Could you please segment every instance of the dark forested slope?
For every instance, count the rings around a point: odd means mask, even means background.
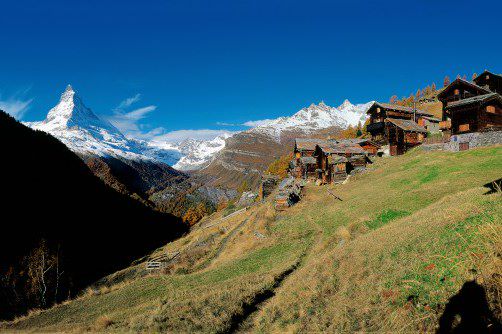
[[[0,164],[3,197],[1,201],[0,242],[0,320],[23,312],[32,307],[43,307],[77,293],[81,289],[95,280],[124,266],[134,259],[186,232],[187,228],[177,217],[154,211],[129,197],[118,193],[107,186],[91,172],[84,162],[56,139],[45,133],[27,128],[0,110],[0,138],[2,160]],[[45,240],[43,247],[40,240]],[[46,274],[39,274],[47,269]]]

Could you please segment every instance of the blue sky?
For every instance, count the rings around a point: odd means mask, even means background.
[[[99,115],[116,120],[125,132],[139,136],[161,135],[173,141],[188,135],[207,137],[224,130],[241,130],[245,122],[290,115],[302,107],[322,100],[337,107],[346,97],[355,104],[375,100],[387,101],[391,95],[404,96],[433,82],[440,85],[445,75],[471,74],[486,69],[502,72],[501,56],[502,52],[499,17],[502,7],[500,1],[405,1],[208,1],[183,0],[111,1],[3,1],[0,25],[0,106],[25,121],[42,120],[70,82],[89,107]]]

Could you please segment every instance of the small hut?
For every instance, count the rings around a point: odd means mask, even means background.
[[[411,148],[421,144],[425,137],[427,130],[411,120],[397,119],[390,119],[390,118],[385,121],[386,136],[389,140],[390,152],[390,156],[401,155]]]

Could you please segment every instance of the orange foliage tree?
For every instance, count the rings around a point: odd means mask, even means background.
[[[285,178],[287,175],[287,171],[289,167],[289,164],[293,157],[292,154],[287,154],[289,155],[282,156],[276,160],[271,163],[268,167],[266,171],[266,174],[279,176],[281,178]]]
[[[183,221],[191,226],[198,222],[202,218],[209,213],[210,213],[206,206],[202,203],[200,203],[196,206],[193,206],[188,209],[183,216]]]

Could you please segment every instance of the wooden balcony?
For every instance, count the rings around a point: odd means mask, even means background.
[[[368,124],[366,129],[367,129],[368,132],[373,133],[379,132],[383,132],[385,127],[385,122],[375,122],[377,123],[372,123]]]
[[[465,99],[476,96],[475,94],[472,94],[468,92],[464,92],[463,94],[459,94],[451,96],[448,97],[444,99],[447,103],[448,104],[451,102],[453,102]]]
[[[451,127],[451,120],[446,120],[448,121],[440,121],[439,124],[439,128],[442,130],[449,130]]]

